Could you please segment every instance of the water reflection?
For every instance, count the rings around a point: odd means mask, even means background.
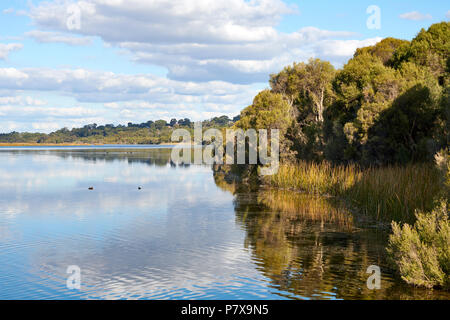
[[[130,164],[137,163],[147,164],[153,166],[165,167],[168,163],[173,167],[177,167],[177,164],[170,161],[171,149],[162,147],[145,149],[141,148],[131,148],[127,149],[121,148],[97,148],[93,147],[94,148],[84,149],[73,148],[48,150],[44,149],[41,150],[35,149],[30,150],[17,148],[10,150],[0,149],[0,152],[6,152],[13,156],[25,156],[33,153],[37,159],[43,159],[42,155],[48,158],[56,156],[68,160],[81,160],[93,162],[126,162]]]
[[[197,299],[268,299],[274,295],[267,287],[264,277],[254,268],[249,251],[242,246],[244,234],[235,223],[232,196],[215,185],[209,166],[178,166],[170,163],[167,150],[144,154],[122,149],[117,155],[105,150],[80,151],[76,150],[58,151],[39,151],[0,152],[0,225],[0,299]],[[82,289],[74,292],[66,288],[66,270],[69,265],[78,265],[82,271]],[[93,191],[88,190],[88,186],[95,186]]]

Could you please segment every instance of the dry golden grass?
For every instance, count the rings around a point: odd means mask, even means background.
[[[313,194],[324,194],[341,197],[349,201],[363,212],[384,220],[413,221],[415,210],[428,211],[432,209],[434,200],[440,189],[439,173],[432,165],[422,164],[415,164],[402,167],[396,166],[362,169],[355,165],[346,165],[334,166],[326,162],[317,164],[301,161],[294,165],[290,164],[281,165],[278,174],[265,178],[265,183],[273,187],[298,190]]]

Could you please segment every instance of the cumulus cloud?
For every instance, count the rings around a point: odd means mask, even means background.
[[[450,20],[450,9],[448,12],[447,10],[446,17],[446,18]]]
[[[16,43],[8,44],[1,44],[0,42],[0,60],[2,60],[7,59],[10,52],[19,50],[23,48],[23,45],[21,44]]]
[[[6,133],[12,131],[29,131],[50,132],[63,127],[80,127],[90,123],[106,123],[108,120],[104,118],[104,111],[100,109],[96,109],[89,106],[64,107],[35,105],[7,104],[9,105],[0,105],[0,133]]]
[[[251,103],[253,98],[267,83],[270,74],[276,72],[294,61],[305,61],[312,57],[326,59],[339,67],[352,56],[356,48],[377,43],[382,38],[360,39],[359,35],[351,32],[323,30],[311,26],[287,33],[278,31],[277,26],[283,15],[296,13],[295,9],[281,0],[126,0],[48,0],[31,6],[26,14],[32,20],[33,30],[24,35],[42,43],[62,43],[75,46],[89,45],[94,37],[101,39],[104,45],[129,53],[132,60],[137,63],[161,66],[167,70],[167,77],[160,77],[149,74],[138,74],[134,75],[82,69],[20,68],[0,68],[0,96],[5,96],[0,102],[0,115],[6,116],[0,124],[0,128],[29,128],[33,122],[33,129],[47,131],[51,128],[79,126],[89,123],[121,123],[187,117],[194,120],[204,119],[223,114],[233,116]],[[14,100],[14,96],[21,96],[26,92],[43,91],[55,96],[73,98],[78,107],[72,108],[50,105],[28,104],[24,101]],[[75,4],[80,10],[80,28],[68,28],[68,7]],[[17,43],[16,47],[0,48],[0,59],[5,58],[10,51],[20,49],[21,45]]]
[[[98,35],[109,42],[123,42],[121,41],[164,43],[184,42],[191,43],[221,43],[225,42],[232,43],[247,41],[263,41],[276,34],[272,26],[279,21],[282,15],[293,11],[280,0],[256,0],[252,1],[236,0],[229,0],[225,1],[211,0],[198,1],[194,0],[157,0],[153,1],[139,0],[87,0],[83,1],[57,1],[45,2],[31,9],[30,15],[38,25],[59,30],[67,30],[68,6],[75,4],[81,9],[81,28],[79,32],[86,35]]]
[[[232,84],[220,81],[214,81],[198,83],[192,82],[181,82],[151,75],[129,75],[81,69],[53,69],[31,68],[24,69],[6,68],[0,68],[0,87],[10,93],[14,92],[18,94],[24,91],[45,91],[73,98],[86,106],[74,108],[42,107],[38,108],[35,100],[22,100],[18,98],[10,97],[0,98],[0,104],[8,105],[0,108],[0,113],[8,116],[8,120],[35,119],[40,117],[48,122],[55,118],[64,119],[66,123],[76,118],[84,118],[85,124],[96,118],[97,123],[103,123],[97,118],[102,115],[108,118],[104,123],[108,123],[118,119],[123,123],[130,121],[139,122],[161,118],[166,119],[173,117],[188,117],[194,120],[204,119],[220,114],[225,114],[233,116],[239,113],[242,108],[250,104],[253,96],[261,89],[253,86]],[[20,101],[25,107],[16,107]]]
[[[50,32],[35,30],[25,33],[25,36],[32,38],[38,42],[43,43],[64,43],[73,46],[86,46],[92,44],[92,39],[84,37],[76,37],[72,35],[69,35],[58,32]]]
[[[276,26],[283,15],[295,12],[294,8],[287,6],[282,0],[255,0],[251,1],[239,0],[158,0],[154,1],[136,0],[97,0],[44,2],[32,7],[29,14],[33,21],[38,27],[65,33],[69,31],[84,36],[99,37],[108,44],[127,50],[133,54],[134,61],[162,66],[168,70],[168,78],[175,80],[197,82],[219,80],[240,84],[267,82],[269,74],[278,71],[285,65],[294,61],[304,61],[311,57],[326,58],[339,67],[351,56],[357,47],[376,43],[379,39],[354,40],[354,33],[330,31],[309,27],[290,33],[283,33],[276,30]],[[80,29],[67,30],[67,8],[74,3],[81,11]],[[333,50],[333,46],[337,46],[340,50]]]
[[[432,19],[432,16],[429,14],[423,14],[417,11],[412,11],[414,12],[410,12],[402,14],[400,16],[401,19],[416,21],[420,21],[425,20]]]
[[[238,85],[220,81],[213,81],[202,83],[176,81],[152,75],[134,75],[118,74],[111,72],[92,71],[84,69],[55,69],[33,68],[20,69],[12,68],[0,68],[0,85],[4,90],[14,90],[59,91],[75,98],[82,102],[110,102],[127,101],[139,99],[149,99],[155,102],[185,101],[190,99],[194,101],[201,99],[212,100],[239,94],[252,88],[247,85]]]

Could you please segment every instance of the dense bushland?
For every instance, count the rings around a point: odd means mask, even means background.
[[[299,160],[320,161],[327,160],[334,163],[357,163],[362,166],[374,166],[412,163],[417,162],[431,162],[436,152],[449,145],[450,87],[450,23],[444,22],[432,26],[426,31],[422,29],[412,42],[390,38],[385,39],[374,46],[358,49],[355,54],[342,69],[337,70],[328,62],[313,58],[307,63],[296,63],[271,76],[269,89],[263,91],[256,96],[252,105],[242,111],[240,119],[235,126],[239,128],[279,128],[282,134],[281,148],[283,161]]]

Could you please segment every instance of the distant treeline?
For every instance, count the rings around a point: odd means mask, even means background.
[[[149,121],[139,124],[129,123],[126,125],[118,125],[108,124],[104,125],[88,124],[81,128],[74,128],[70,130],[66,127],[49,134],[41,133],[13,132],[5,134],[0,134],[0,143],[21,143],[54,144],[85,144],[157,144],[171,142],[171,134],[174,129],[181,128],[192,130],[194,122],[187,118],[182,119],[173,119],[169,122],[163,120]],[[228,116],[220,116],[201,122],[204,128],[212,127],[217,128],[222,128],[231,126],[239,119],[239,115],[231,120]]]

